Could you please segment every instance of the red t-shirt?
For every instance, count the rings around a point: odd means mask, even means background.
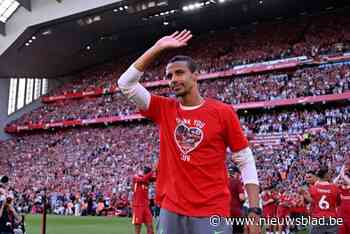
[[[241,213],[242,203],[239,197],[239,194],[244,194],[243,186],[241,181],[240,180],[236,178],[230,177],[229,182],[229,188],[231,195],[231,209],[230,216],[233,217],[241,217],[242,214]]]
[[[265,205],[263,205],[264,216],[265,215],[272,215],[274,214],[276,210],[276,206],[275,202],[271,202]],[[267,191],[263,194],[262,199],[265,203],[266,202],[272,199],[273,200],[275,199],[274,195],[271,192]]]
[[[200,217],[207,217],[216,214],[224,216],[229,216],[230,212],[230,195],[228,187],[228,177],[225,163],[227,146],[234,152],[240,151],[248,146],[248,142],[242,131],[237,115],[231,106],[212,99],[206,99],[203,105],[193,110],[183,110],[179,105],[178,100],[152,95],[150,105],[148,111],[141,111],[142,114],[155,122],[159,126],[160,144],[160,155],[156,188],[157,190],[157,201],[161,203],[161,207],[181,215]]]
[[[316,182],[315,184],[310,187],[310,194],[312,198],[311,213],[312,217],[318,218],[327,217],[337,217],[336,214],[336,209],[339,199],[339,191],[338,187],[334,184],[333,184],[326,182]]]
[[[133,200],[133,204],[131,204],[135,207],[140,206],[147,206],[149,205],[148,188],[150,181],[152,178],[153,174],[154,173],[150,172],[148,174],[141,176],[143,175],[137,175],[133,177],[133,193],[134,191]]]
[[[350,219],[350,186],[340,186],[340,203],[339,212],[339,216],[346,219]]]
[[[284,194],[280,194],[279,199],[278,197],[279,203],[277,207],[277,216],[282,217],[288,216],[290,209],[289,204],[290,206],[290,200],[289,196],[283,193]]]
[[[304,214],[306,213],[306,209],[305,202],[303,196],[298,195],[298,196],[295,200],[295,205],[293,209],[293,212],[300,214]]]

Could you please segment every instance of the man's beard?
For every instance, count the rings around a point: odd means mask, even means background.
[[[185,86],[182,88],[184,89],[179,92],[174,92],[176,97],[178,98],[182,98],[191,92],[192,88],[193,87],[188,87],[187,90]]]

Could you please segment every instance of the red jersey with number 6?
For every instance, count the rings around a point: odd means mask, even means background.
[[[317,182],[312,186],[310,188],[310,194],[312,198],[311,216],[315,218],[330,217],[337,217],[336,210],[337,205],[338,207],[339,202],[339,198],[340,192],[337,186],[334,184],[327,182]]]

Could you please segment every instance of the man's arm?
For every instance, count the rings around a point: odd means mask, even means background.
[[[151,96],[149,92],[139,83],[139,81],[144,72],[147,68],[161,53],[163,51],[167,49],[176,48],[186,46],[188,41],[192,38],[191,32],[186,30],[181,31],[183,32],[176,32],[169,36],[166,36],[157,41],[154,46],[149,49],[130,66],[126,72],[122,75],[118,81],[118,85],[122,93],[126,95],[130,99],[134,101],[138,107],[142,110],[147,110],[150,104]]]
[[[334,184],[338,184],[338,183],[341,178],[341,174],[339,174],[333,181]]]
[[[254,158],[252,152],[249,147],[247,147],[241,150],[234,154],[233,159],[237,164],[240,169],[243,182],[245,186],[248,197],[249,207],[248,212],[248,216],[254,218],[255,222],[254,225],[249,225],[249,234],[256,234],[261,233],[261,228],[258,224],[258,217],[262,216],[262,211],[259,206],[259,185],[256,167]],[[243,135],[241,130],[236,129],[236,134],[233,133],[229,134],[230,139],[234,140],[241,139],[245,139]],[[231,150],[235,148],[235,144],[231,142],[230,146]],[[236,117],[236,121],[238,120]]]
[[[236,162],[238,167],[240,168],[243,182],[245,186],[248,196],[249,203],[249,207],[259,207],[259,185],[256,167],[254,158],[251,149],[248,147],[236,153],[234,153],[233,160],[235,162]]]
[[[305,200],[309,203],[312,203],[313,200],[310,194],[311,193],[306,192],[304,195]]]
[[[150,181],[153,176],[153,171],[150,172],[142,176],[140,176],[134,177],[134,182],[140,182],[145,183],[150,182]]]
[[[304,198],[308,203],[312,203],[313,200],[311,195],[309,191],[307,191],[302,188],[301,189],[300,187],[299,192]]]
[[[274,202],[274,199],[270,199],[266,201],[263,201],[263,204],[264,206]]]
[[[234,110],[231,106],[227,106],[227,108],[223,109],[223,125],[227,144],[234,153],[232,158],[239,168],[241,172],[242,179],[246,189],[248,195],[249,207],[254,208],[259,208],[259,184],[255,161],[253,154],[251,150],[247,139],[244,134],[240,124],[238,116]]]
[[[350,177],[348,175],[347,176],[345,172],[347,168],[344,166],[346,165],[344,165],[341,170],[340,175],[343,180],[344,180],[347,185],[350,185]]]

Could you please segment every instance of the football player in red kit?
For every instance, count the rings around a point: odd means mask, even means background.
[[[135,226],[135,234],[141,234],[141,225],[145,223],[147,230],[147,234],[153,234],[153,228],[152,215],[149,206],[148,187],[150,182],[154,181],[154,175],[151,168],[145,167],[143,171],[143,176],[142,173],[133,177],[133,192],[134,192],[132,205],[133,209],[133,213],[132,222]]]
[[[293,210],[292,210],[295,215],[298,216],[303,216],[305,215],[307,211],[306,210],[305,200],[303,196],[298,193],[296,195],[295,193],[294,202],[294,206]]]
[[[297,219],[295,218],[305,217],[305,216],[307,212],[304,198],[301,194],[297,193],[293,193],[292,200],[291,202],[292,206],[290,209],[290,215],[291,219]],[[290,230],[295,232],[300,229],[303,228],[301,225],[296,225],[294,224],[290,226]]]
[[[338,225],[332,225],[328,222],[330,218],[337,218],[336,210],[338,203],[340,194],[337,185],[329,182],[330,177],[329,172],[327,167],[323,166],[319,169],[317,175],[319,179],[315,184],[310,187],[309,192],[305,192],[304,195],[305,199],[311,203],[311,214],[312,218],[325,219],[325,225],[312,225],[309,234],[317,234],[338,233]]]
[[[231,202],[230,217],[236,218],[241,217],[242,217],[242,209],[245,198],[243,185],[241,181],[241,175],[239,169],[236,167],[232,167],[228,169],[229,173],[229,188],[231,195]],[[236,234],[243,233],[244,228],[243,225],[236,225],[236,223],[233,227],[233,234]]]
[[[280,192],[278,199],[278,203],[276,215],[280,220],[285,219],[289,216],[290,207],[291,203],[290,199],[290,195],[288,191],[285,191],[285,189],[281,189]],[[288,229],[289,228],[285,225],[279,225],[278,228],[278,233],[285,233]]]
[[[272,190],[272,187],[269,188],[263,191],[262,195],[263,207],[263,214],[264,218],[269,219],[276,217],[276,211],[277,207],[276,204],[275,195]],[[270,226],[270,225],[266,227],[267,232],[265,233],[269,234],[274,232],[275,226]]]
[[[334,182],[339,184],[340,194],[340,206],[338,210],[338,216],[342,218],[343,219],[343,223],[339,228],[339,234],[349,234],[350,232],[350,168],[345,165],[344,165],[339,175],[335,180]]]

